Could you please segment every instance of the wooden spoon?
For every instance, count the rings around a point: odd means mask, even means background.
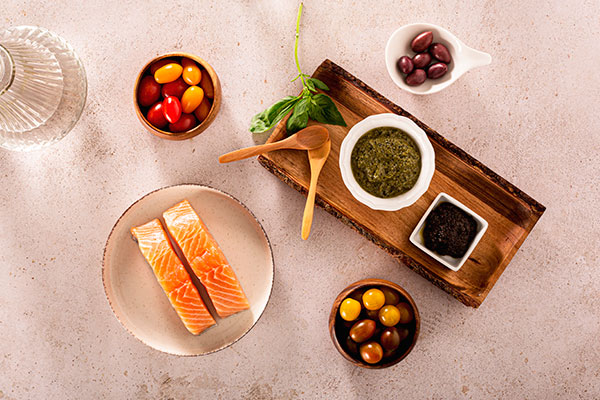
[[[325,127],[316,125],[302,129],[295,134],[283,140],[271,143],[241,149],[219,156],[219,163],[227,163],[244,159],[271,151],[281,149],[289,149],[308,150],[315,149],[321,146],[330,139],[328,131]]]
[[[311,172],[311,180],[303,217],[302,226],[302,237],[305,241],[309,236],[311,228],[314,210],[314,206],[317,184],[318,178],[322,168],[328,158],[331,148],[331,141],[327,139],[327,142],[317,149],[308,150],[308,154]]]

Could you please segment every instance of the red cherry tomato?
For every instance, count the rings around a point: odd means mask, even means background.
[[[147,107],[155,103],[159,99],[161,91],[161,85],[155,82],[154,78],[151,76],[145,76],[140,82],[138,89],[137,97],[139,105],[143,107]]]
[[[174,62],[172,59],[166,58],[158,61],[157,61],[150,66],[150,72],[153,76],[156,71],[157,70],[163,66]]]
[[[173,124],[177,122],[180,118],[182,114],[182,107],[179,99],[173,96],[169,96],[163,100],[163,105],[162,109],[164,116],[169,123]]]
[[[188,87],[188,84],[181,77],[176,80],[172,82],[163,85],[161,91],[162,96],[165,97],[174,96],[181,99],[183,94]]]
[[[150,124],[159,129],[164,128],[168,123],[163,113],[163,102],[159,101],[150,107],[150,109],[148,110],[146,118]]]
[[[169,130],[172,132],[184,132],[189,130],[196,126],[196,119],[193,114],[189,114],[183,113],[177,122],[169,124]]]

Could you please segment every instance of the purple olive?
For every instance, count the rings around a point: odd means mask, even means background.
[[[432,79],[436,79],[440,78],[444,75],[446,74],[448,68],[446,64],[445,64],[441,62],[433,64],[429,67],[427,74],[428,78]]]
[[[415,69],[413,72],[406,77],[405,82],[410,86],[417,86],[423,83],[426,79],[427,75],[424,69]]]
[[[397,66],[400,71],[405,74],[407,74],[411,73],[414,68],[414,64],[412,59],[407,56],[402,56],[397,62]]]
[[[432,58],[430,54],[426,52],[422,53],[420,53],[415,55],[412,60],[415,68],[419,68],[423,69],[424,68],[430,63]]]
[[[435,43],[431,45],[429,49],[429,53],[436,59],[447,64],[451,62],[451,56],[449,51],[447,47],[440,43]]]
[[[433,33],[430,31],[425,31],[416,36],[411,42],[411,46],[412,50],[416,53],[420,53],[426,50],[431,44],[433,40]]]

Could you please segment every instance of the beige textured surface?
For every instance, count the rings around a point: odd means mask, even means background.
[[[292,54],[296,1],[190,2],[163,6],[161,1],[2,1],[0,26],[29,24],[45,26],[66,38],[82,57],[89,78],[89,96],[84,115],[72,133],[51,149],[31,154],[0,152],[0,398],[248,398],[473,398],[600,398],[600,276],[598,251],[600,151],[598,45],[600,5],[596,1],[377,2],[306,1],[300,52],[304,72],[310,73],[325,57],[333,60],[418,117],[549,208],[479,310],[467,308],[414,273],[396,263],[382,251],[321,210],[316,210],[312,238],[304,243],[299,236],[304,199],[252,161],[218,165],[217,155],[254,142],[246,127],[251,116],[281,96],[297,92]],[[262,222],[273,244],[276,270],[272,299],[257,326],[235,346],[203,358],[179,358],[154,351],[130,336],[113,316],[104,295],[100,273],[103,245],[115,220],[136,199],[157,187],[184,182],[208,183],[241,199]],[[423,316],[422,336],[413,353],[398,366],[381,372],[356,369],[337,354],[326,332],[330,303],[347,284],[364,277],[382,277],[399,283],[412,294]],[[168,142],[145,133],[133,113],[130,94],[137,71],[149,58],[174,49],[196,53],[211,63],[222,79],[224,102],[215,124],[201,135],[187,142]],[[383,52],[387,38],[400,24],[428,21],[448,28],[467,44],[493,54],[493,65],[468,73],[450,88],[429,97],[416,97],[397,90],[386,73]]]

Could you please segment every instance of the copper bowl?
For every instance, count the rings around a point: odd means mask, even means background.
[[[155,58],[150,61],[143,67],[138,75],[135,83],[133,95],[134,101],[134,107],[138,118],[144,127],[151,133],[159,137],[170,140],[183,140],[191,138],[203,132],[214,120],[220,108],[222,96],[220,81],[214,69],[204,59],[188,53],[175,52],[162,55]],[[148,122],[138,103],[137,98],[138,87],[142,78],[146,73],[151,64],[162,59],[172,57],[185,57],[193,60],[203,68],[203,73],[207,72],[212,80],[214,91],[214,97],[210,112],[204,120],[193,128],[184,132],[173,133],[156,128]]]
[[[371,369],[380,369],[389,367],[396,364],[405,358],[411,352],[415,345],[420,331],[420,315],[412,297],[400,286],[390,281],[379,279],[365,279],[354,283],[349,286],[340,293],[334,301],[329,319],[329,327],[330,335],[334,345],[343,357],[355,365],[361,367]],[[342,301],[353,294],[357,290],[372,288],[373,287],[385,287],[394,290],[400,294],[401,300],[410,304],[414,315],[413,321],[407,324],[413,338],[408,337],[399,345],[401,350],[396,357],[376,364],[369,364],[354,356],[348,352],[340,342],[344,338],[338,338],[338,332],[348,330],[346,329],[336,329],[341,327],[337,325],[343,321],[339,315],[339,308]]]

